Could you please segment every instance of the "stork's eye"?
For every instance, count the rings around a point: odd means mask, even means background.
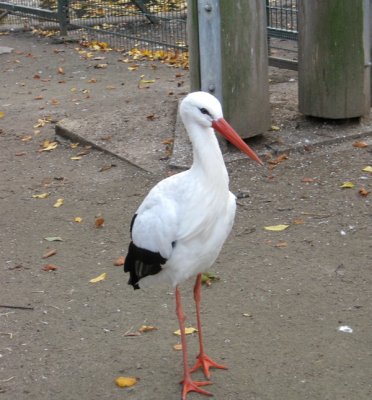
[[[205,108],[200,108],[200,112],[203,114],[211,116],[211,115],[207,109]]]

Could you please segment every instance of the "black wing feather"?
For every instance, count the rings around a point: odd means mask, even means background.
[[[140,288],[138,284],[139,280],[144,277],[150,275],[154,275],[160,272],[162,269],[161,265],[165,264],[167,260],[161,256],[159,252],[153,252],[146,249],[141,248],[137,246],[131,241],[129,245],[128,252],[125,260],[124,267],[124,272],[130,272],[130,277],[128,281],[128,284],[132,285],[135,290]],[[137,214],[135,214],[131,222],[130,229],[131,234],[134,223]]]

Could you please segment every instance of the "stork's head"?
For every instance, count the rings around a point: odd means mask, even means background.
[[[180,114],[185,125],[193,123],[205,128],[209,128],[211,127],[218,132],[239,149],[246,154],[252,159],[261,165],[263,165],[263,163],[256,153],[244,142],[236,132],[223,117],[222,108],[220,103],[216,97],[206,92],[198,91],[200,92],[192,92],[184,98],[180,105]]]

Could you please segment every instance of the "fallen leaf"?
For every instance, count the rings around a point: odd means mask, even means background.
[[[26,152],[19,152],[15,153],[15,156],[23,156],[27,154]]]
[[[189,328],[185,328],[185,334],[187,335],[192,334],[196,332],[198,332],[198,330],[196,328],[192,327],[187,327]],[[180,329],[179,329],[174,332],[175,335],[180,336],[181,334],[181,333]]]
[[[92,78],[87,82],[90,83],[97,83],[97,79],[96,78]]]
[[[312,183],[316,181],[317,180],[313,178],[303,177],[301,181],[305,183]]]
[[[182,349],[182,344],[178,343],[179,344],[175,344],[173,347],[173,349],[177,351],[181,351]]]
[[[125,257],[123,256],[121,256],[117,258],[118,259],[114,261],[114,266],[123,266],[125,262]]]
[[[358,148],[363,148],[368,147],[368,144],[366,142],[362,141],[357,141],[353,143],[353,147]]]
[[[39,95],[35,97],[34,100],[42,100],[44,97],[41,95]]]
[[[281,248],[287,247],[288,245],[289,244],[285,241],[281,241],[274,245],[274,247]]]
[[[51,264],[47,264],[43,266],[42,269],[42,270],[47,271],[54,271],[58,269],[59,268],[55,265]]]
[[[271,130],[274,131],[279,131],[280,129],[281,128],[275,125],[271,125]]]
[[[295,219],[294,221],[293,219],[293,224],[296,225],[300,225],[305,223],[306,222],[302,219]]]
[[[102,166],[99,170],[99,172],[103,172],[109,170],[114,167],[116,167],[116,165],[114,164],[109,164]]]
[[[288,156],[285,154],[281,154],[283,155],[280,155],[276,158],[272,160],[268,160],[269,164],[273,165],[277,165],[282,162],[288,159]]]
[[[101,275],[97,276],[97,277],[90,280],[89,282],[92,283],[96,283],[102,281],[106,279],[107,273],[102,273]]]
[[[79,160],[83,157],[79,156],[73,156],[69,158],[72,160]]]
[[[138,379],[134,377],[125,377],[121,376],[115,379],[115,381],[116,385],[121,388],[130,387],[134,385],[138,382]]]
[[[106,69],[108,66],[108,64],[104,63],[98,63],[100,64],[96,64],[94,67],[94,68],[99,69]]]
[[[74,222],[79,223],[83,222],[82,221],[82,218],[80,217],[75,217],[74,220]]]
[[[139,329],[138,331],[141,333],[143,333],[156,330],[158,329],[157,327],[153,326],[142,325]]]
[[[64,240],[60,237],[45,237],[44,239],[50,242],[58,241],[62,241]]]
[[[363,186],[359,191],[359,194],[364,197],[369,196],[367,195],[371,192],[367,191]]]
[[[57,70],[58,74],[64,75],[65,73],[63,68],[61,67],[60,66]]]
[[[61,198],[57,199],[57,200],[53,206],[54,208],[58,208],[62,206],[64,203],[64,199],[62,198]]]
[[[207,286],[211,286],[212,282],[220,279],[220,277],[219,277],[214,274],[210,272],[206,272],[202,274],[202,284],[205,284]]]
[[[128,68],[129,71],[134,71],[138,70],[139,66],[140,65],[133,65],[129,67]]]
[[[22,137],[21,140],[21,141],[25,142],[30,141],[34,138],[33,137],[32,135],[26,135]]]
[[[41,149],[39,149],[39,152],[50,151],[55,149],[56,147],[57,149],[58,143],[56,142],[51,142],[48,140],[44,140],[41,146]]]
[[[53,249],[45,253],[42,257],[43,259],[48,258],[56,254],[57,252],[57,250],[55,249]]]
[[[274,232],[282,231],[288,228],[289,226],[290,225],[280,224],[279,225],[269,226],[264,227],[265,230],[270,231],[276,231]]]
[[[40,194],[36,194],[32,195],[32,198],[40,199],[44,199],[48,197],[49,195],[49,193],[42,193]]]
[[[97,228],[101,228],[103,225],[105,221],[104,222],[104,218],[100,217],[99,217],[95,219],[95,227]]]
[[[363,168],[362,171],[367,172],[368,172],[372,173],[372,166],[367,166]]]
[[[4,117],[5,116],[5,112],[0,111],[0,119]]]
[[[79,145],[79,143],[70,143],[70,148],[74,149],[78,147]]]
[[[351,182],[345,182],[339,187],[344,188],[354,188],[355,185]]]

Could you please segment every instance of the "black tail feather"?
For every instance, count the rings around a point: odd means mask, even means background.
[[[131,242],[128,249],[128,253],[125,260],[124,267],[124,272],[130,272],[130,277],[128,281],[128,284],[132,285],[135,290],[140,288],[138,284],[141,278],[150,275],[154,275],[158,273],[163,269],[161,265],[165,264],[167,260],[161,256],[159,252],[156,253],[142,248],[137,247],[133,242]]]

